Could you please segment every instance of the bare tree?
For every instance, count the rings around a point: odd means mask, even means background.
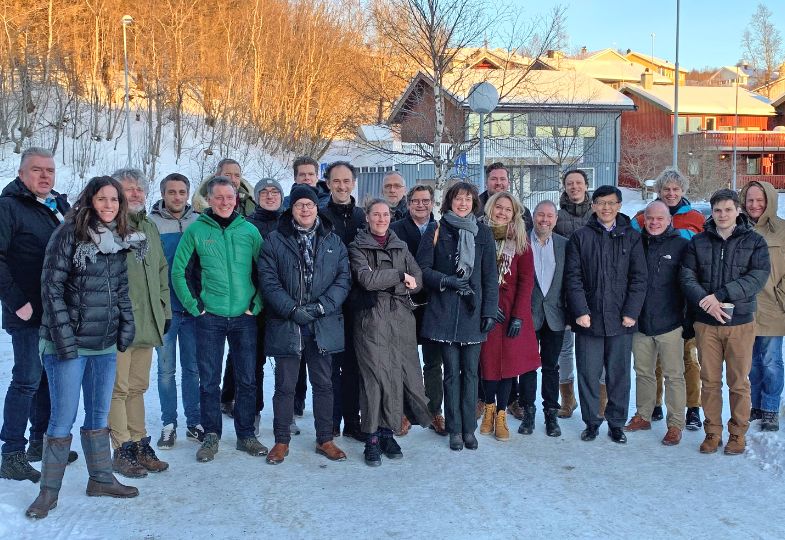
[[[759,84],[768,85],[773,79],[773,74],[782,61],[782,36],[772,20],[773,13],[763,4],[759,3],[744,32],[741,42],[744,57],[756,71],[762,71],[763,77]]]
[[[672,146],[670,137],[657,137],[631,130],[624,129],[622,133],[623,148],[620,165],[620,175],[634,181],[641,190],[641,197],[645,199],[646,180],[653,180],[661,170],[668,166],[672,158],[671,150]]]

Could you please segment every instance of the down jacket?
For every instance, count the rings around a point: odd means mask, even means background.
[[[317,229],[313,278],[310,295],[306,296],[302,274],[303,262],[292,220],[292,212],[290,208],[281,216],[278,229],[270,234],[263,246],[259,263],[259,280],[266,307],[265,352],[266,356],[299,356],[304,347],[300,328],[290,317],[295,307],[318,301],[323,306],[325,314],[313,323],[317,347],[328,354],[344,351],[344,321],[342,307],[351,287],[351,279],[347,250],[339,237],[334,233],[329,219],[320,214],[320,223]]]
[[[720,302],[735,304],[732,319],[726,322],[726,326],[740,325],[752,322],[756,311],[756,296],[763,288],[769,276],[770,270],[769,250],[764,238],[753,229],[746,215],[740,214],[737,219],[737,224],[727,241],[718,234],[713,218],[707,219],[703,232],[694,236],[688,245],[680,272],[680,281],[691,311],[695,316],[695,321],[716,326],[721,325],[718,321],[703,311],[697,304],[706,296],[713,293]]]
[[[86,258],[86,267],[82,270],[75,264],[74,257],[77,246],[73,223],[67,222],[55,231],[47,246],[41,279],[43,310],[40,337],[54,343],[58,358],[62,360],[73,359],[78,356],[78,349],[103,350],[115,345],[121,353],[133,342],[135,331],[133,312],[129,295],[126,251],[110,254],[98,253],[95,261]]]
[[[564,282],[568,307],[571,314],[570,323],[574,332],[597,337],[622,335],[636,332],[637,324],[627,328],[622,325],[622,318],[626,316],[638,321],[646,293],[647,269],[640,234],[630,226],[628,216],[617,214],[615,228],[609,233],[598,220],[596,214],[592,214],[585,225],[573,233],[567,246]],[[575,320],[582,315],[590,315],[591,323],[588,329],[575,324]]]
[[[554,227],[554,232],[568,239],[569,239],[574,232],[587,223],[590,216],[593,215],[593,211],[590,196],[586,194],[584,201],[580,203],[573,203],[565,191],[560,195],[559,208],[557,219],[557,223]]]
[[[678,204],[673,207],[669,207],[672,218],[671,226],[685,239],[690,240],[694,235],[703,231],[705,219],[702,213],[692,208],[690,201],[683,196]],[[644,228],[644,210],[640,210],[634,217],[632,221],[632,225],[635,230],[641,232]],[[662,201],[659,197],[655,200]]]

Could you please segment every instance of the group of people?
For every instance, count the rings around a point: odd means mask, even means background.
[[[561,201],[542,200],[530,212],[510,191],[509,170],[499,162],[486,167],[486,192],[458,179],[447,188],[436,218],[433,187],[422,184],[409,189],[398,171],[385,174],[382,195],[359,206],[353,197],[358,173],[348,161],[332,162],[320,181],[318,161],[298,157],[293,164],[294,185],[287,195],[277,180],[265,177],[251,187],[237,161],[225,158],[195,190],[186,176],[175,172],[160,180],[161,197],[147,214],[148,180],[132,168],[90,180],[72,207],[54,190],[55,160],[46,149],[29,148],[22,155],[18,176],[0,195],[0,293],[4,327],[13,340],[14,368],[4,407],[1,478],[40,482],[40,493],[26,515],[43,519],[56,505],[66,466],[79,457],[70,448],[81,388],[86,416],[80,431],[91,496],[135,497],[139,490],[119,483],[113,473],[136,479],[169,468],[156,454],[145,424],[144,398],[156,349],[162,426],[157,449],[175,446],[178,426],[176,375],[179,357],[185,437],[199,443],[196,460],[209,463],[219,450],[224,414],[233,418],[237,449],[275,465],[285,461],[310,380],[317,452],[336,462],[348,459],[334,441],[341,433],[365,442],[364,461],[371,467],[404,456],[397,439],[415,423],[447,437],[450,450],[478,449],[477,433],[509,441],[508,414],[521,420],[518,434],[534,433],[539,377],[546,436],[560,437],[559,418],[569,418],[577,408],[573,381],[576,372],[584,441],[595,440],[603,420],[614,443],[626,443],[626,433],[649,429],[667,407],[666,446],[679,444],[683,429],[706,430],[700,452],[714,453],[722,443],[722,384],[724,367],[732,403],[725,454],[742,454],[749,422],[760,418],[762,430],[776,430],[783,382],[782,337],[785,333],[785,222],[777,216],[777,191],[766,182],[750,182],[741,191],[719,190],[711,198],[712,215],[707,221],[685,198],[689,180],[674,169],[665,169],[655,183],[658,198],[632,219],[620,212],[622,192],[614,186],[598,186],[590,195],[587,175],[579,169],[565,172]],[[259,439],[264,367],[268,357],[274,361],[273,446],[269,450]],[[632,357],[636,376],[636,412],[628,423]],[[42,461],[40,473],[29,463]]]

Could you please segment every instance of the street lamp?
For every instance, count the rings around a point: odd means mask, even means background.
[[[469,106],[472,111],[479,114],[480,119],[479,130],[479,148],[481,172],[481,179],[484,175],[484,163],[485,159],[484,138],[484,119],[485,115],[490,113],[497,107],[499,100],[499,94],[497,89],[490,83],[486,81],[475,84],[471,89],[469,93],[468,100]]]
[[[679,91],[679,34],[680,12],[680,0],[676,0],[676,15],[675,66],[674,110],[673,129],[673,167],[678,168],[678,129],[679,111],[678,107]]]
[[[737,185],[737,137],[739,125],[738,111],[739,89],[740,76],[739,72],[740,68],[739,64],[736,65],[735,98],[734,129],[733,142],[732,167],[732,182],[731,187],[735,192]]]
[[[128,60],[127,51],[127,26],[133,23],[133,18],[129,15],[124,15],[121,20],[123,31],[123,39],[125,90],[125,106],[126,120],[127,142],[127,153],[128,151],[127,163],[130,168],[132,164],[131,122],[130,117],[129,92]]]

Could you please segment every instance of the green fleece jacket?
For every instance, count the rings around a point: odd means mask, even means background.
[[[224,229],[205,212],[184,233],[177,248],[172,266],[171,279],[176,294],[187,311],[196,317],[203,312],[225,317],[235,317],[249,311],[255,315],[261,311],[263,301],[256,285],[256,264],[262,247],[262,238],[257,229],[239,215]]]

